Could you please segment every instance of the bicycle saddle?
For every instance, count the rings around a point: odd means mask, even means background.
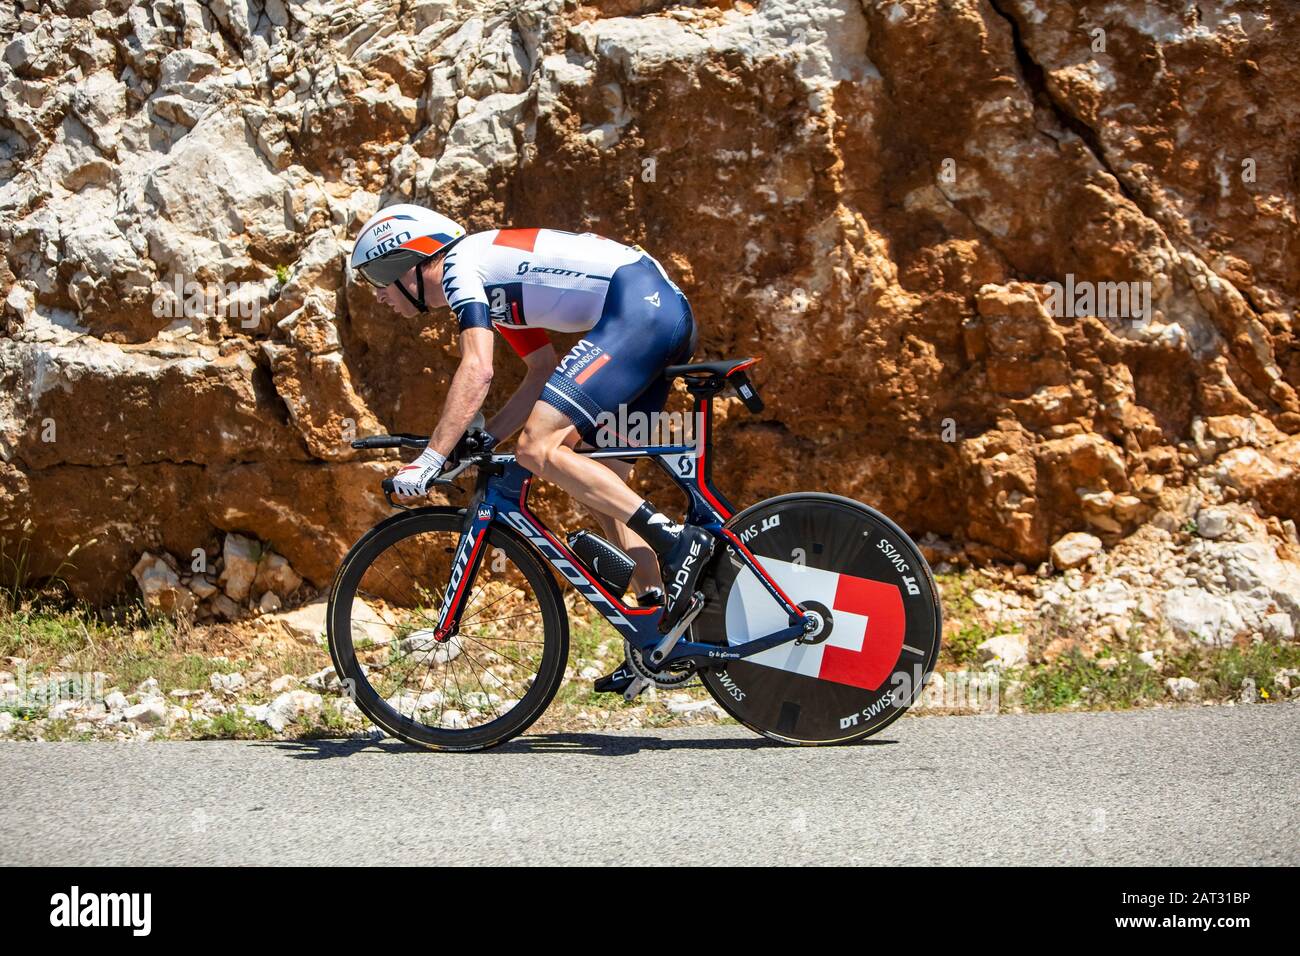
[[[732,386],[750,411],[756,413],[763,411],[764,405],[744,370],[757,362],[758,358],[727,359],[708,362],[669,366],[663,372],[670,379],[682,378],[686,380],[688,390],[695,394],[714,394],[726,385]]]
[[[744,358],[742,359],[726,359],[708,362],[669,366],[665,368],[664,374],[671,379],[682,377],[711,376],[715,375],[726,379],[735,372],[752,365],[757,362],[758,358]]]

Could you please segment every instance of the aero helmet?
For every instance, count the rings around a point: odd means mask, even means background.
[[[465,235],[465,229],[454,221],[428,208],[412,204],[396,204],[382,209],[367,221],[360,231],[351,258],[351,266],[369,283],[380,288],[389,286],[414,266],[437,254],[450,244]],[[415,296],[400,283],[396,283],[399,291],[421,311],[426,311],[422,269],[416,272],[418,290]]]

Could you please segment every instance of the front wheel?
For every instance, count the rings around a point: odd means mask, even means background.
[[[822,626],[806,638],[701,673],[701,679],[717,702],[737,720],[759,733],[782,742],[807,745],[845,743],[874,734],[900,716],[917,697],[936,662],[940,648],[941,609],[931,570],[912,540],[884,515],[850,498],[804,492],[768,499],[732,517],[727,523],[792,601],[818,617]],[[701,584],[708,603],[692,625],[692,640],[734,647],[787,626],[786,615],[731,545],[721,549]]]
[[[465,514],[449,508],[405,512],[376,526],[351,549],[336,576],[328,611],[328,639],[336,672],[360,710],[385,731],[411,744],[439,750],[475,750],[494,746],[524,731],[542,714],[561,684],[568,652],[568,623],[557,585],[531,549],[513,531],[491,524],[456,634],[441,642],[435,639],[437,621]]]

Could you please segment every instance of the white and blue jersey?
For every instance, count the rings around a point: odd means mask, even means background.
[[[453,242],[444,256],[442,287],[462,330],[473,327],[496,328],[517,353],[524,356],[551,342],[546,332],[587,333],[561,361],[540,397],[561,411],[589,439],[603,410],[617,414],[620,404],[631,411],[661,411],[669,389],[662,372],[667,365],[689,361],[697,335],[687,299],[654,259],[641,250],[589,233],[578,234],[548,229],[510,229],[473,234]]]

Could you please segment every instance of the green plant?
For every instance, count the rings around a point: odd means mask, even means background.
[[[1202,684],[1205,691],[1213,690],[1214,695],[1227,699],[1235,698],[1244,690],[1254,689],[1253,698],[1276,699],[1287,696],[1275,685],[1274,677],[1279,669],[1300,667],[1300,645],[1261,642],[1242,647],[1235,646],[1211,650],[1192,649],[1170,660],[1172,670],[1192,677]]]
[[[978,645],[993,636],[979,624],[971,623],[962,626],[958,632],[943,641],[941,649],[951,663],[959,667],[978,662]]]
[[[46,712],[43,707],[27,704],[11,703],[13,704],[0,705],[0,712],[6,712],[11,714],[17,719],[23,721],[30,721],[43,718]]]
[[[249,717],[241,708],[236,707],[223,714],[195,718],[191,723],[190,736],[195,739],[270,739],[274,734],[270,727]]]
[[[940,592],[945,619],[960,619],[977,612],[977,608],[970,594],[977,586],[970,571],[964,572],[950,572],[935,575],[936,586]]]
[[[616,638],[617,634],[610,625],[601,618],[583,618],[571,616],[570,649],[571,659],[594,659],[599,657],[598,648]]]
[[[29,519],[22,526],[24,536],[15,540],[0,536],[0,615],[18,608],[35,596],[38,584],[49,587],[63,583],[61,576],[67,568],[74,567],[70,560],[81,548],[90,546],[98,542],[96,538],[72,546],[51,573],[44,575],[34,574],[30,532],[33,526]]]
[[[1078,650],[1072,650],[1048,664],[1024,671],[1019,675],[1024,681],[1023,698],[1026,708],[1033,710],[1050,710],[1086,705],[1104,709],[1132,707],[1159,700],[1165,695],[1159,673],[1142,661],[1136,654],[1128,653],[1116,659],[1113,667],[1103,667],[1098,661],[1085,658]]]
[[[280,264],[275,267],[275,276],[278,283],[282,286],[286,285],[288,281],[290,273],[290,267],[284,264]]]
[[[0,614],[0,657],[31,657],[39,651],[52,660],[78,652],[94,645],[98,625],[81,610],[63,611],[39,611],[25,605],[19,609]]]
[[[49,720],[38,730],[42,739],[47,742],[75,741],[84,742],[95,740],[94,732],[76,730],[75,721],[69,719]]]
[[[151,677],[158,681],[162,693],[168,693],[174,689],[200,689],[208,687],[211,674],[225,671],[226,667],[198,654],[187,653],[177,656],[162,654],[133,654],[120,657],[112,665],[114,678],[122,687],[131,688]]]

